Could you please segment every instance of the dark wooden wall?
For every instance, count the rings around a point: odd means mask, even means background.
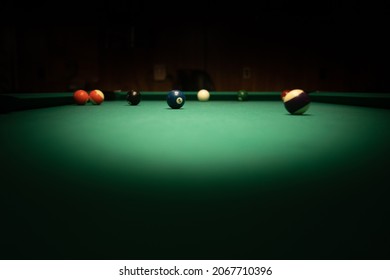
[[[111,90],[139,89],[145,91],[168,90],[181,85],[178,72],[184,69],[203,72],[210,76],[215,90],[234,91],[240,89],[255,91],[276,91],[288,88],[303,88],[309,90],[350,91],[390,91],[388,83],[389,44],[387,38],[385,11],[376,10],[369,18],[363,2],[326,1],[307,12],[299,4],[281,0],[259,2],[256,6],[234,5],[230,2],[212,5],[206,1],[196,2],[192,1],[184,2],[171,11],[161,1],[156,4],[143,1],[116,1],[114,6],[108,0],[92,7],[88,13],[78,13],[67,6],[68,15],[56,17],[52,12],[45,17],[36,18],[28,24],[18,21],[8,22],[0,28],[1,43],[0,88],[1,92],[67,91],[79,88]],[[165,67],[166,76],[165,80],[154,80],[154,67]],[[32,5],[32,9],[39,10],[40,6]]]

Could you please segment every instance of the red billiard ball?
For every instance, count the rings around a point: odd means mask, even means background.
[[[284,102],[285,95],[286,96],[290,90],[283,90],[281,94],[281,98]]]
[[[94,89],[96,90],[92,90],[89,94],[89,97],[92,104],[96,105],[100,105],[104,100],[104,96],[103,92],[97,89]]]
[[[73,95],[74,100],[76,104],[80,105],[84,105],[88,102],[89,98],[89,96],[87,92],[83,90],[76,90]]]

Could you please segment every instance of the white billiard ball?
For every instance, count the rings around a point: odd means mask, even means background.
[[[205,89],[202,89],[198,91],[197,96],[198,100],[201,101],[208,101],[210,97],[210,95],[209,91]]]

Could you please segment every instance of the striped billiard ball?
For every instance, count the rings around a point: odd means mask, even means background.
[[[290,91],[283,97],[283,99],[284,105],[286,109],[290,114],[297,115],[304,114],[308,109],[310,105],[310,99],[307,93],[300,89],[295,89]]]
[[[183,92],[179,90],[173,90],[169,92],[167,96],[167,104],[173,109],[179,109],[185,104],[186,98]]]
[[[104,100],[104,96],[103,92],[97,89],[90,91],[89,96],[91,103],[95,105],[100,105]]]

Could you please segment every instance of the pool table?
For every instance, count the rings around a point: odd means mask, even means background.
[[[196,92],[186,92],[187,100],[183,107],[177,110],[169,108],[165,100],[167,92],[142,92],[142,102],[136,106],[130,106],[125,99],[126,92],[105,92],[106,100],[100,105],[74,105],[71,93],[30,93],[1,95],[2,112],[0,116],[1,193],[0,198],[1,212],[0,259],[390,259],[390,185],[389,181],[390,153],[390,116],[389,95],[376,93],[351,93],[313,92],[309,110],[304,115],[291,115],[285,109],[279,92],[249,92],[249,101],[237,101],[235,92],[212,92],[208,102],[196,101]]]

